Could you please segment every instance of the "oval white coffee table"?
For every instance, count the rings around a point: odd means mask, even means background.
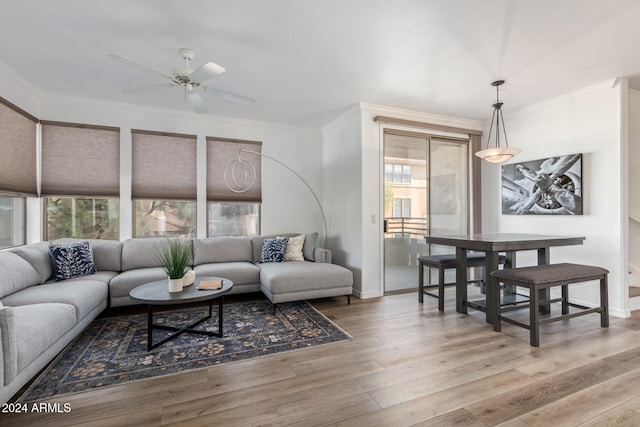
[[[203,276],[196,278],[193,284],[184,288],[182,292],[172,293],[168,291],[167,279],[152,282],[138,286],[131,290],[129,294],[132,301],[147,305],[147,329],[148,335],[147,350],[149,351],[184,333],[189,333],[219,337],[223,337],[223,296],[231,291],[233,287],[233,281],[218,277]],[[167,325],[153,324],[153,306],[162,306],[177,305],[197,302],[208,301],[208,315],[184,327],[178,327]],[[218,333],[214,332],[192,329],[212,317],[212,306],[214,298],[218,300]],[[222,280],[222,288],[214,290],[200,290],[196,288],[201,280],[214,280],[216,279]],[[173,333],[154,344],[152,332],[154,328],[159,329],[173,331]]]

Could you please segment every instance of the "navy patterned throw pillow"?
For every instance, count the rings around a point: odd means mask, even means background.
[[[261,257],[259,261],[260,263],[277,262],[285,262],[285,256],[288,239],[284,238],[285,239],[265,239],[262,244]]]
[[[53,264],[54,273],[56,281],[60,281],[72,278],[96,273],[97,270],[93,260],[90,244],[87,240],[69,245],[56,245],[50,244],[49,251]]]

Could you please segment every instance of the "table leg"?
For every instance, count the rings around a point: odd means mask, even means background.
[[[152,332],[153,328],[152,315],[152,305],[148,304],[147,307],[147,351],[151,351],[153,347],[152,343],[153,341],[153,336]]]
[[[505,268],[516,268],[516,252],[514,251],[510,251],[506,253],[506,257]],[[516,294],[517,290],[515,286],[511,285],[505,285],[504,290],[504,295],[512,295]]]
[[[456,247],[456,311],[459,313],[467,314],[467,284],[468,280],[467,263],[467,250],[460,247]]]
[[[543,248],[539,248],[537,252],[538,256],[538,265],[550,264],[550,255],[548,246]],[[545,289],[540,289],[538,297],[539,301],[550,300],[550,295],[551,291],[549,287]],[[540,313],[546,314],[550,313],[550,303],[545,304],[540,304],[539,309]]]
[[[499,283],[496,278],[490,275],[491,272],[498,269],[499,263],[499,252],[487,251],[485,254],[485,272],[486,294],[486,322],[493,325],[495,331],[500,331],[500,326],[497,321],[498,311],[501,302],[500,297],[500,292]]]
[[[223,296],[218,297],[218,312],[219,330],[218,332],[220,337],[224,336],[223,335]],[[210,308],[211,310],[211,305]]]
[[[608,308],[608,277],[606,274],[600,281],[600,304],[603,310],[601,313],[601,327],[609,327]]]
[[[212,318],[212,309],[213,301],[209,299],[208,306],[208,315],[186,326],[182,327],[160,324],[153,324],[153,320],[152,305],[148,305],[147,332],[148,336],[147,343],[147,350],[150,351],[178,336],[184,333],[188,333],[211,336],[222,338],[223,336],[223,298],[221,295],[218,299],[218,317],[219,325],[217,333],[204,330],[200,330],[192,329],[205,321]],[[165,337],[156,343],[153,343],[153,328],[172,331],[173,333]]]

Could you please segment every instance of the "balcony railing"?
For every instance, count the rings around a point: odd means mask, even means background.
[[[385,219],[385,232],[387,236],[407,237],[416,238],[421,238],[428,235],[428,222],[427,218],[390,217]]]

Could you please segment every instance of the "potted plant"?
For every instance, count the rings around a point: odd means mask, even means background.
[[[191,250],[188,244],[178,239],[168,239],[168,247],[164,250],[159,252],[158,259],[161,266],[167,275],[169,283],[169,292],[178,292],[182,291],[182,278],[190,266],[191,256]]]

